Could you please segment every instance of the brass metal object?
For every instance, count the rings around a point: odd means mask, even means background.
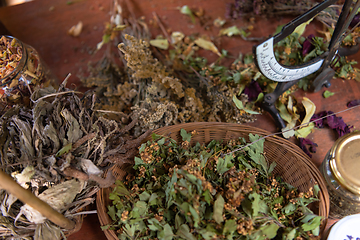
[[[330,211],[329,216],[336,218],[342,218],[349,215],[360,213],[360,137],[360,132],[353,132],[342,137],[337,140],[327,154],[321,166],[321,171],[325,180],[330,199]]]
[[[330,157],[331,155],[330,164],[330,168],[332,172],[341,185],[347,189],[355,194],[360,194],[360,173],[359,175],[360,167],[360,132],[353,132],[342,137],[338,139],[333,147],[330,151]]]

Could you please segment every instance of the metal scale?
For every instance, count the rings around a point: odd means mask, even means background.
[[[328,51],[314,59],[304,64],[295,66],[286,66],[279,64],[275,57],[273,46],[277,43],[291,34],[299,25],[308,21],[314,17],[319,13],[331,5],[336,3],[339,0],[325,0],[308,11],[287,24],[282,28],[281,32],[258,45],[254,47],[255,62],[261,73],[266,77],[274,81],[279,82],[274,92],[266,94],[262,104],[262,108],[269,112],[276,122],[277,126],[280,130],[286,127],[285,121],[281,118],[279,113],[274,104],[279,97],[288,89],[304,77],[317,72],[319,72],[312,83],[312,90],[315,92],[319,91],[323,86],[330,87],[330,81],[336,73],[332,68],[332,64],[338,56],[347,56],[356,53],[359,49],[359,45],[349,48],[342,48],[341,44],[346,35],[346,33],[352,20],[356,14],[360,6],[360,0],[355,1],[351,0],[345,0],[341,12],[334,30],[333,35],[329,44]]]

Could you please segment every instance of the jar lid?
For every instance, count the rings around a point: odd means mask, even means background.
[[[341,185],[352,192],[356,194],[360,194],[360,173],[359,175],[360,167],[360,132],[356,131],[343,136],[336,141],[330,152],[331,159],[330,160],[330,168],[335,177]]]
[[[350,215],[343,218],[337,222],[332,226],[328,235],[327,240],[348,240],[352,239],[353,240],[360,239],[360,230],[359,226],[360,218],[360,214],[356,214],[354,215]]]

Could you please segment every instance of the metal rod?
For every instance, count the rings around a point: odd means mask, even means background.
[[[27,204],[41,213],[45,217],[52,222],[65,229],[72,229],[75,227],[75,223],[64,216],[55,210],[45,202],[33,195],[32,192],[22,187],[11,177],[2,171],[0,169],[0,187],[5,190],[9,193],[14,195],[22,202]]]

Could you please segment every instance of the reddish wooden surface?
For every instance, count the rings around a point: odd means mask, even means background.
[[[81,87],[78,76],[81,72],[86,74],[88,61],[97,61],[102,55],[102,51],[95,53],[96,44],[101,41],[105,22],[109,21],[112,4],[112,0],[73,0],[71,5],[67,4],[68,0],[36,0],[24,4],[10,7],[0,8],[0,19],[12,35],[33,46],[40,54],[51,70],[55,74],[59,81],[63,80],[67,74],[71,73],[70,83],[77,87]],[[211,22],[218,17],[224,17],[226,2],[231,4],[232,0],[221,1],[207,0],[124,0],[136,17],[144,16],[151,29],[153,37],[162,33],[160,29],[150,24],[154,11],[160,17],[161,21],[169,31],[180,31],[188,35],[196,32],[200,35],[210,36],[220,49],[227,49],[231,55],[237,56],[240,52],[249,53],[255,43],[243,41],[238,37],[218,37],[218,29],[212,27],[207,31],[198,24],[192,24],[187,16],[180,13],[178,7],[185,5],[194,8],[202,8],[206,16],[211,18]],[[346,105],[348,101],[360,98],[360,83],[353,81],[338,80],[332,80],[332,85],[328,90],[336,93],[336,95],[327,99],[322,97],[322,92],[314,93],[297,92],[296,96],[300,98],[305,96],[312,100],[317,106],[316,112],[324,110],[336,112],[346,109]],[[330,129],[319,129],[310,135],[311,139],[319,145],[318,149],[312,159],[318,166],[336,139],[336,134]],[[79,239],[106,239],[100,228],[99,222],[96,215],[89,215],[85,219],[81,230],[69,237],[70,240]],[[261,18],[256,21],[255,28],[252,32],[253,37],[265,37],[271,35],[279,24],[284,24],[292,18],[281,18],[271,19]],[[360,113],[356,109],[339,114],[345,122],[356,128],[360,127]],[[274,132],[275,128],[273,121],[268,114],[262,114],[256,122],[249,124]],[[80,21],[84,22],[84,27],[79,37],[75,38],[67,34],[68,29]],[[249,24],[241,20],[235,20],[227,23],[227,26],[237,25],[239,27]],[[216,56],[212,53],[208,54],[210,61],[215,60]],[[360,53],[351,58],[360,60]],[[125,16],[130,11],[125,11]]]

